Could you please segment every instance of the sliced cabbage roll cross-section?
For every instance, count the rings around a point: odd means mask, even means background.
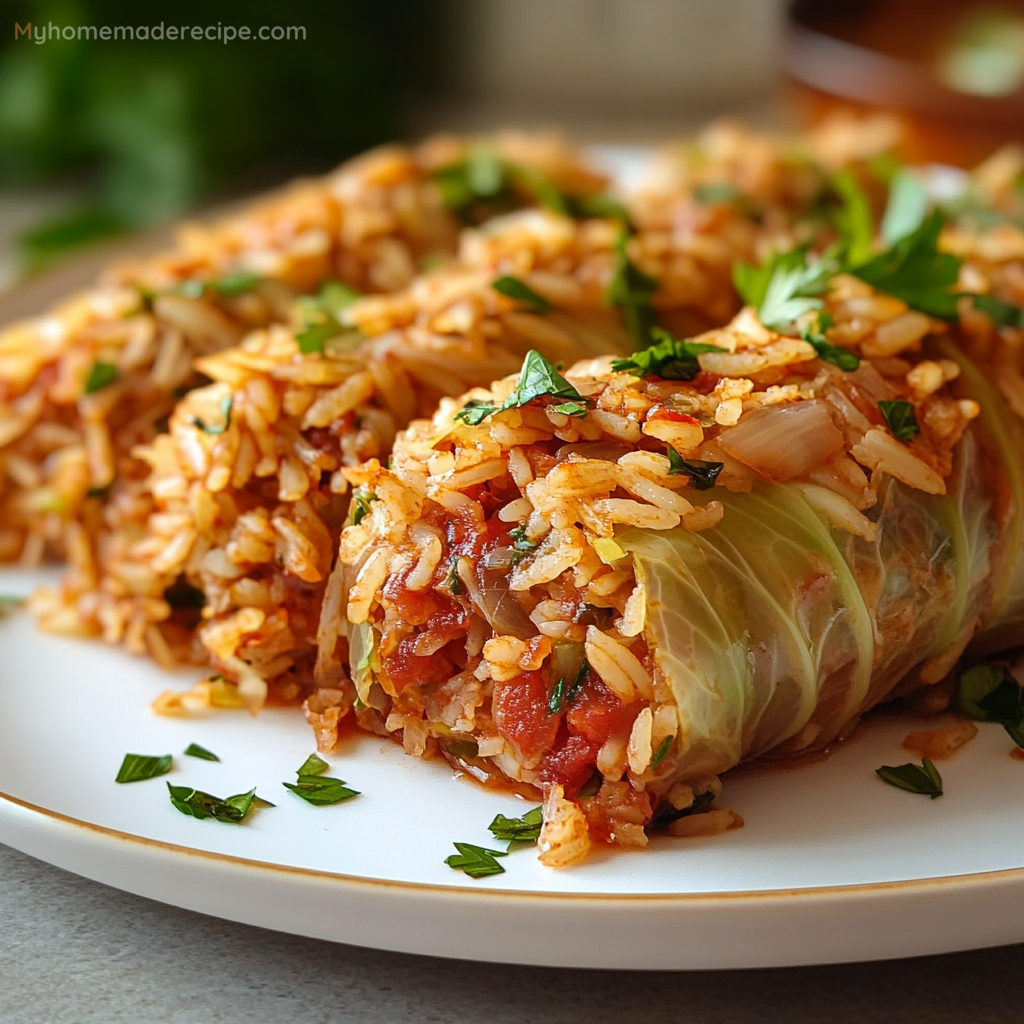
[[[320,607],[345,516],[358,520],[375,502],[374,494],[351,487],[342,470],[372,458],[387,461],[396,433],[416,417],[432,414],[440,400],[515,371],[534,347],[562,364],[608,352],[628,353],[633,346],[618,310],[603,298],[614,273],[619,227],[610,220],[579,221],[548,212],[523,210],[466,239],[462,259],[423,276],[398,295],[361,297],[333,315],[300,302],[290,323],[254,333],[236,347],[198,359],[197,368],[213,382],[186,395],[174,409],[167,431],[134,453],[151,468],[144,495],[120,529],[107,535],[95,559],[88,550],[72,550],[68,577],[56,592],[36,594],[32,605],[45,629],[94,634],[170,665],[185,662],[207,664],[225,680],[216,687],[222,698],[257,709],[267,696],[293,701],[310,693]],[[322,692],[312,706],[336,724],[339,695]],[[504,274],[513,252],[520,277]]]
[[[690,836],[736,825],[729,808],[715,808],[720,774],[747,758],[818,751],[844,733],[863,711],[895,694],[941,681],[969,641],[1000,616],[1011,589],[1012,557],[1021,543],[1016,424],[999,397],[943,338],[937,320],[899,352],[872,359],[872,327],[840,368],[805,341],[768,331],[747,308],[729,326],[683,343],[669,337],[629,359],[578,363],[548,389],[521,402],[525,372],[442,404],[437,414],[398,435],[389,469],[374,461],[342,473],[374,502],[344,530],[321,626],[318,668],[365,728],[399,739],[410,755],[440,754],[467,772],[535,787],[545,797],[540,859],[556,867],[583,857],[593,841],[642,847],[656,828]],[[837,339],[853,315],[879,328],[906,307],[841,274],[823,298]],[[339,684],[339,666],[348,662],[352,686]]]

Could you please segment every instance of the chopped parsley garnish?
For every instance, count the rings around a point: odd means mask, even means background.
[[[645,349],[635,352],[627,359],[613,359],[612,370],[629,372],[636,377],[658,376],[664,379],[686,381],[694,379],[700,371],[697,356],[702,353],[724,351],[720,346],[693,342],[674,338],[661,328],[653,328],[652,335],[657,341]]]
[[[230,427],[233,404],[233,396],[226,396],[219,404],[219,409],[224,421],[220,424],[206,424],[202,419],[193,416],[189,420],[189,424],[209,435],[221,435]]]
[[[472,878],[478,878],[503,873],[505,869],[494,859],[498,857],[504,857],[508,853],[501,851],[494,851],[476,845],[457,842],[453,844],[458,851],[458,855],[452,855],[446,858],[444,863],[453,869],[461,870]]]
[[[306,297],[298,300],[304,323],[303,329],[295,334],[295,339],[302,354],[323,354],[329,341],[343,336],[353,343],[357,343],[363,339],[361,333],[342,324],[340,318],[343,311],[360,297],[360,293],[339,280],[332,279],[323,283],[316,297]]]
[[[703,205],[730,204],[743,197],[743,192],[733,184],[727,183],[704,183],[696,186],[693,191],[694,198]]]
[[[322,774],[329,769],[328,763],[321,758],[315,753],[310,755],[297,772],[298,777],[309,776],[317,776]]]
[[[714,487],[717,478],[723,468],[724,463],[709,461],[684,459],[673,446],[668,446],[669,470],[668,475],[686,475],[690,477],[690,483],[696,490],[707,490]]]
[[[199,745],[191,742],[188,747],[183,751],[184,755],[212,762],[219,762],[220,758],[214,753]]]
[[[554,308],[553,304],[535,291],[518,278],[510,275],[505,275],[495,280],[492,284],[492,288],[501,294],[518,302],[526,307],[530,312],[539,313],[545,313],[550,311]]]
[[[1024,328],[1024,309],[990,295],[973,295],[972,297],[975,307],[989,316],[996,325],[1016,328]]]
[[[538,548],[538,542],[527,537],[525,524],[522,524],[509,531],[509,537],[512,542],[513,552],[510,562],[510,566],[514,566]]]
[[[832,215],[842,242],[843,256],[847,262],[856,264],[869,259],[873,252],[874,229],[870,204],[853,173],[847,169],[835,174],[832,181],[833,187],[842,204]]]
[[[725,463],[721,462],[706,462],[701,459],[685,459],[669,444],[669,476],[681,476],[685,473],[690,479],[690,485],[699,490],[710,490],[715,486],[715,482]]]
[[[762,267],[756,268],[744,263],[737,263],[734,269],[734,282],[745,303],[757,309],[760,322],[770,329],[783,333],[789,331],[793,321],[807,313],[823,306],[821,298],[837,268],[833,259],[827,258],[808,263],[806,246],[800,246],[783,253],[775,253]]]
[[[715,799],[714,794],[709,791],[695,797],[690,806],[680,809],[675,808],[668,800],[663,799],[646,827],[648,831],[663,829],[675,821],[700,812],[707,808]]]
[[[200,298],[208,291],[224,296],[235,296],[250,291],[263,279],[261,275],[244,271],[239,271],[226,274],[218,278],[206,280],[195,278],[184,281],[174,289],[186,297],[194,299]]]
[[[651,300],[659,286],[658,280],[644,273],[629,260],[627,249],[629,234],[624,228],[618,235],[615,246],[614,274],[605,294],[606,305],[617,307],[622,314],[628,332],[638,346],[645,347],[650,344],[652,328],[656,326],[656,316]]]
[[[586,194],[565,196],[567,212],[576,219],[607,219],[618,220],[628,229],[631,223],[630,215],[624,205],[617,200],[603,193]]]
[[[560,678],[554,687],[549,697],[547,712],[549,716],[560,712],[565,708],[571,705],[578,695],[589,669],[589,665],[585,656],[571,680],[564,677]]]
[[[353,493],[352,502],[352,525],[358,525],[365,517],[371,511],[370,506],[373,501],[379,500],[376,494],[363,490],[358,490]]]
[[[328,763],[314,753],[303,764],[298,771],[296,783],[281,783],[288,789],[312,805],[319,806],[331,805],[358,796],[359,792],[346,787],[345,781],[331,777],[324,777],[323,773],[329,769]]]
[[[860,358],[853,352],[840,346],[835,346],[829,343],[824,333],[832,322],[832,316],[826,312],[821,312],[815,327],[805,327],[801,333],[801,337],[813,347],[818,357],[835,365],[846,372],[852,372],[860,366]]]
[[[509,842],[508,851],[530,845],[535,844],[539,838],[542,826],[542,807],[538,806],[518,818],[510,818],[502,814],[498,814],[488,827],[496,840]]]
[[[455,415],[455,419],[460,420],[471,426],[477,426],[485,418],[493,413],[524,406],[536,398],[547,396],[564,400],[553,407],[556,411],[572,416],[585,416],[587,400],[561,375],[553,364],[535,350],[531,350],[525,358],[516,388],[500,406],[494,406],[472,399]]]
[[[256,800],[256,792],[255,788],[243,794],[234,795],[222,800],[210,794],[189,787],[168,785],[171,804],[183,814],[200,820],[212,818],[223,823],[238,824],[246,817]]]
[[[921,766],[909,763],[898,766],[886,766],[876,769],[876,774],[885,782],[893,786],[916,794],[927,795],[934,799],[943,794],[941,776],[930,759],[924,757]]]
[[[958,282],[961,260],[952,254],[941,252],[937,244],[945,221],[942,213],[934,209],[917,228],[893,243],[889,248],[861,264],[846,268],[849,272],[882,292],[903,300],[912,308],[941,319],[955,319],[958,295],[949,289]]]
[[[997,723],[1003,726],[1008,734],[1018,746],[1024,747],[1024,692],[1006,666],[983,664],[975,666],[961,673],[958,683],[958,702],[961,709],[973,719]]]
[[[119,377],[118,368],[112,363],[100,361],[96,361],[91,366],[84,385],[84,394],[91,394],[114,383]]]
[[[887,245],[892,245],[918,230],[924,222],[928,208],[928,196],[926,188],[918,176],[902,168],[894,174],[891,180],[888,203],[881,224],[881,235]]]
[[[450,560],[448,572],[445,582],[445,586],[453,596],[461,596],[465,588],[458,574],[458,569],[459,555],[453,555]]]
[[[920,432],[919,426],[912,403],[902,400],[880,400],[878,404],[878,408],[894,436],[903,443],[907,443]]]
[[[128,783],[146,780],[161,776],[170,772],[172,764],[172,755],[152,756],[148,755],[126,754],[115,779],[116,783]]]
[[[489,146],[477,146],[470,150],[464,160],[435,171],[433,177],[439,188],[445,206],[465,223],[477,223],[491,216],[512,210],[521,205],[523,192],[533,201],[557,213],[577,218],[612,218],[629,224],[629,215],[620,203],[605,194],[569,194],[564,192],[546,175],[537,169],[504,160]]]
[[[653,770],[657,768],[667,755],[675,739],[674,735],[665,737],[653,755],[650,764],[650,769]]]

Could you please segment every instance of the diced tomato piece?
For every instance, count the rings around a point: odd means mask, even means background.
[[[492,715],[499,733],[515,745],[526,762],[535,763],[552,745],[558,732],[561,716],[548,714],[548,688],[540,672],[528,672],[508,682],[494,682]]]
[[[605,742],[614,729],[630,725],[640,709],[639,703],[625,707],[619,699],[594,672],[589,672],[586,677],[579,693],[567,711],[566,718],[570,733],[582,736],[599,746]]]
[[[582,736],[570,736],[561,748],[548,754],[541,765],[541,779],[547,783],[558,783],[562,785],[567,796],[572,797],[586,783],[593,773],[600,744],[594,743]]]
[[[415,565],[389,578],[383,586],[383,600],[394,608],[404,623],[411,625],[423,625],[443,617],[449,619],[456,617],[461,621],[465,616],[465,611],[451,599],[428,588],[417,590],[409,590],[407,583],[408,577]]]
[[[382,657],[382,669],[397,691],[412,684],[420,686],[445,681],[455,674],[456,668],[443,649],[428,655],[416,655],[414,651],[418,636],[412,635],[402,639],[394,650]]]

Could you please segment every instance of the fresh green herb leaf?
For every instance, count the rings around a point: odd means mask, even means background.
[[[497,411],[497,407],[478,400],[469,400],[464,407],[455,414],[454,418],[463,422],[470,426],[477,426],[488,416]]]
[[[296,773],[300,778],[306,776],[318,776],[329,770],[329,764],[321,758],[316,753],[312,753],[306,760]]]
[[[233,404],[233,396],[226,396],[219,404],[219,409],[223,418],[223,423],[208,425],[202,419],[192,416],[189,421],[191,425],[209,435],[221,435],[230,427]]]
[[[461,870],[471,877],[476,878],[503,873],[505,869],[496,862],[495,857],[504,857],[508,853],[501,851],[494,851],[471,844],[461,843],[453,843],[458,851],[458,855],[452,855],[445,859],[445,864],[454,869]]]
[[[458,574],[458,569],[459,555],[454,555],[450,558],[448,573],[444,584],[453,596],[461,596],[465,588]]]
[[[310,775],[302,775],[296,784],[284,782],[284,786],[309,803],[316,806],[323,806],[335,804],[358,796],[359,792],[346,787],[343,781],[335,778]]]
[[[555,407],[565,414],[575,416],[585,415],[587,400],[561,375],[553,364],[535,350],[530,350],[524,360],[516,388],[499,408],[472,399],[455,415],[455,419],[461,420],[471,426],[475,426],[492,413],[520,407],[539,397],[547,396],[569,400]]]
[[[842,203],[833,216],[840,236],[841,250],[846,261],[853,263],[859,263],[871,258],[873,251],[874,228],[870,204],[853,173],[845,168],[833,176],[832,184]]]
[[[328,341],[338,335],[342,329],[335,319],[331,318],[307,326],[301,331],[294,336],[301,354],[323,354]]]
[[[891,179],[888,203],[881,225],[881,232],[884,242],[891,246],[919,229],[924,222],[928,208],[928,195],[924,184],[917,175],[902,168]]]
[[[198,299],[208,292],[212,292],[224,296],[235,296],[250,291],[263,280],[262,275],[244,271],[239,271],[226,274],[220,277],[205,280],[198,278],[191,278],[183,281],[172,290],[188,298]]]
[[[689,475],[691,486],[698,490],[707,490],[714,487],[717,478],[723,468],[724,463],[709,461],[684,459],[672,446],[668,446],[669,470],[669,475]]]
[[[822,302],[816,297],[824,292],[838,267],[830,256],[808,265],[806,245],[791,250],[775,253],[761,266],[756,268],[741,262],[735,264],[733,272],[734,283],[745,304],[758,310],[761,321],[765,326],[782,331],[788,330],[792,321],[810,310],[821,308]]]
[[[110,490],[111,485],[109,485],[102,487],[91,487],[86,491],[86,496],[90,498],[97,498],[105,500]]]
[[[212,752],[195,743],[190,743],[188,747],[183,751],[184,755],[189,756],[208,761],[219,762],[220,758]]]
[[[762,296],[756,306],[761,323],[770,329],[783,333],[790,331],[793,321],[807,313],[822,308],[824,302],[818,297],[825,292],[837,269],[835,262],[829,258],[823,258],[815,262],[808,262],[806,248],[798,247],[788,252],[774,255],[765,266],[753,272],[743,264],[738,264],[734,274],[738,287],[742,281],[746,291],[740,291],[748,305],[756,305],[750,299]]]
[[[572,417],[583,417],[587,415],[588,410],[586,405],[576,402],[563,402],[551,406],[552,411],[558,413]]]
[[[900,239],[887,249],[864,263],[846,268],[850,273],[883,292],[901,299],[914,309],[942,319],[956,318],[958,294],[949,289],[958,282],[961,260],[954,255],[940,251],[938,244],[944,221],[943,213],[935,209],[917,229]]]
[[[379,500],[375,493],[362,490],[358,490],[353,493],[352,502],[352,525],[358,525],[365,517],[371,511],[370,506],[372,502]]]
[[[506,162],[504,169],[506,180],[528,193],[543,207],[564,215],[569,215],[570,211],[568,198],[554,183],[550,178],[535,168]]]
[[[734,185],[729,183],[708,183],[697,185],[693,191],[693,196],[701,205],[719,205],[730,204],[743,197],[742,191]]]
[[[317,296],[317,300],[322,310],[336,318],[360,297],[360,292],[340,280],[334,279],[329,279],[322,283]]]
[[[171,804],[183,814],[202,820],[212,818],[223,823],[238,824],[246,817],[257,798],[255,788],[246,793],[231,796],[222,800],[210,794],[187,787],[168,785]]]
[[[277,805],[267,800],[256,795],[253,800],[253,806],[260,808],[275,808]]]
[[[87,376],[84,387],[84,394],[91,394],[114,383],[119,377],[118,368],[114,364],[97,360],[92,365]]]
[[[650,332],[657,341],[646,349],[635,352],[627,359],[613,359],[612,370],[629,372],[636,377],[658,376],[664,379],[688,381],[694,379],[701,370],[697,357],[700,353],[723,351],[719,346],[674,339],[665,331],[656,327]]]
[[[578,695],[590,667],[586,658],[584,657],[571,680],[564,677],[560,678],[554,687],[549,697],[547,712],[549,716],[558,713],[572,704]]]
[[[297,783],[281,783],[287,788],[311,804],[319,806],[331,805],[359,795],[358,791],[347,788],[343,780],[323,776],[330,766],[315,753],[310,755],[297,772]]]
[[[362,334],[342,324],[340,318],[344,310],[360,297],[360,293],[340,280],[330,279],[322,284],[316,297],[306,297],[299,300],[305,327],[294,335],[300,352],[304,354],[323,354],[328,342],[346,335],[354,343],[362,340]]]
[[[584,403],[585,399],[558,371],[555,366],[536,350],[531,350],[525,358],[516,388],[501,406],[501,410],[522,407],[538,397],[549,396]]]
[[[706,792],[695,797],[689,807],[677,809],[666,798],[661,801],[646,828],[647,832],[663,829],[675,821],[700,812],[706,809],[715,800],[714,793]]]
[[[824,334],[806,327],[801,333],[801,337],[813,347],[818,357],[837,366],[845,372],[852,372],[860,366],[860,359],[855,353],[843,347],[830,344]]]
[[[973,295],[972,299],[975,307],[989,316],[996,325],[1015,328],[1024,328],[1024,308],[1003,301],[991,295]]]
[[[235,296],[250,291],[263,280],[262,275],[243,271],[223,275],[207,282],[207,287],[211,290],[225,296]]]
[[[598,794],[603,783],[603,777],[600,771],[595,770],[589,779],[580,789],[577,798],[579,800],[592,798]]]
[[[554,309],[553,304],[535,291],[518,278],[510,275],[505,275],[495,280],[492,284],[492,288],[499,293],[524,305],[530,312],[539,313],[545,313]]]
[[[624,228],[618,235],[615,246],[615,259],[613,276],[605,295],[605,304],[618,308],[623,316],[626,328],[638,347],[647,347],[651,341],[651,330],[656,324],[656,316],[651,300],[659,286],[659,282],[636,267],[629,259],[627,249],[629,234]]]
[[[509,842],[508,851],[530,845],[535,844],[539,838],[542,826],[542,807],[538,806],[518,818],[510,818],[502,814],[498,814],[488,827],[496,840]]]
[[[526,533],[526,525],[522,524],[509,531],[509,538],[512,542],[513,553],[509,566],[515,566],[538,547],[538,542],[529,538]]]
[[[170,772],[172,764],[172,755],[155,756],[132,754],[126,754],[115,779],[116,783],[128,783],[146,780],[161,776]]]
[[[0,619],[10,614],[21,607],[23,603],[23,599],[18,597],[7,595],[0,595]]]
[[[657,768],[667,755],[675,739],[674,735],[665,737],[653,755],[650,764],[650,769],[653,770]]]
[[[924,758],[921,766],[910,763],[898,766],[883,766],[876,770],[876,774],[888,784],[915,794],[927,795],[934,799],[943,794],[941,776],[930,759]]]
[[[878,408],[894,436],[903,443],[908,443],[920,430],[912,403],[901,400],[880,400],[878,404]]]
[[[620,221],[628,230],[631,224],[631,217],[623,204],[606,194],[595,194],[569,195],[565,197],[569,214],[577,219],[610,219]]]
[[[1001,724],[1017,745],[1024,748],[1024,692],[1006,666],[983,664],[972,667],[961,674],[958,683],[958,702],[962,710],[974,719]]]

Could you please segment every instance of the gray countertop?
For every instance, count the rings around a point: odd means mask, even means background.
[[[329,1024],[333,1022],[445,1022],[449,1024],[609,1024],[622,1021],[631,1024],[793,1024],[799,1022],[946,1024],[1017,1024],[1022,1018],[1018,980],[1024,961],[1024,946],[904,961],[765,971],[666,973],[575,971],[473,964],[367,950],[256,929],[169,907],[88,881],[0,846],[0,1023],[5,1024],[122,1024],[254,1024]]]

